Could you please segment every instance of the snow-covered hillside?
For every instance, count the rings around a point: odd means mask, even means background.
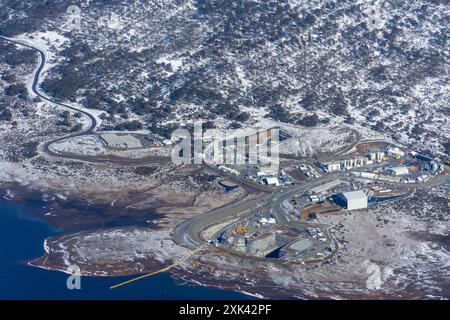
[[[42,88],[49,94],[62,99],[77,101],[88,107],[107,111],[103,123],[106,128],[124,129],[123,124],[134,120],[155,131],[167,135],[180,123],[188,123],[198,119],[209,120],[209,126],[225,121],[233,128],[250,124],[254,115],[246,111],[250,108],[276,120],[308,126],[326,125],[330,120],[351,123],[378,131],[401,142],[437,155],[448,154],[450,147],[450,124],[447,26],[450,13],[446,1],[360,0],[319,1],[295,0],[274,1],[260,0],[245,1],[205,0],[71,1],[55,0],[51,8],[35,1],[21,1],[19,6],[8,1],[0,3],[0,34],[29,36],[36,32],[51,32],[69,40],[62,49],[57,46],[61,61],[50,69]],[[80,27],[69,31],[66,9],[73,2],[81,8]]]

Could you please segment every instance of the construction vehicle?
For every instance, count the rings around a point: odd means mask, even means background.
[[[246,226],[242,225],[238,225],[235,229],[235,232],[239,234],[243,234],[247,233],[248,229]]]

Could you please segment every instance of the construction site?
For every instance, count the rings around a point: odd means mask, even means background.
[[[312,227],[310,225],[298,222],[287,225],[279,225],[274,217],[266,218],[256,214],[240,221],[234,224],[220,234],[218,238],[214,243],[223,248],[253,257],[284,260],[282,261],[301,262],[315,261],[318,259],[322,259],[331,254],[335,250],[334,245],[326,230],[319,226]]]
[[[386,142],[368,142],[356,145],[351,153],[332,158],[323,157],[316,162],[299,164],[295,166],[299,173],[310,181],[307,188],[286,187],[299,182],[290,176],[292,170],[287,173],[282,167],[276,172],[264,170],[259,166],[223,166],[223,170],[232,172],[234,176],[240,176],[253,183],[276,187],[284,187],[280,193],[285,195],[273,195],[258,202],[247,212],[215,233],[210,241],[218,247],[250,257],[282,260],[301,263],[325,260],[339,248],[324,226],[319,223],[319,217],[338,216],[352,211],[362,215],[369,208],[390,202],[405,199],[414,191],[413,185],[421,184],[444,172],[444,166],[437,160],[413,151],[404,150]]]

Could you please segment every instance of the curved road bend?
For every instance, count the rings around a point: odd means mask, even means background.
[[[94,116],[87,112],[81,109],[65,104],[61,102],[56,99],[50,99],[44,94],[39,91],[40,77],[46,62],[46,57],[45,52],[40,49],[24,43],[20,41],[15,40],[0,36],[0,38],[12,43],[23,46],[38,52],[40,56],[40,64],[36,70],[35,70],[32,87],[32,91],[38,96],[42,99],[49,102],[63,107],[74,111],[79,112],[88,117],[90,121],[90,126],[82,131],[71,134],[55,139],[48,141],[43,144],[43,150],[50,155],[55,157],[72,159],[75,157],[73,155],[67,156],[53,151],[49,148],[51,144],[70,138],[76,137],[84,135],[92,134],[97,126],[97,122]]]
[[[230,217],[251,210],[260,201],[266,198],[265,202],[280,203],[286,196],[299,191],[308,185],[302,185],[301,187],[289,190],[283,193],[279,194],[274,193],[270,195],[263,194],[251,199],[245,199],[239,202],[223,207],[214,210],[183,222],[176,226],[173,233],[174,239],[178,244],[196,248],[206,242],[198,236],[202,230],[219,222],[226,220]],[[92,134],[97,126],[97,122],[94,116],[83,110],[63,103],[55,99],[50,99],[39,91],[40,77],[46,62],[46,57],[45,52],[37,48],[19,41],[0,36],[1,39],[18,45],[23,46],[38,52],[40,56],[40,64],[35,72],[32,87],[32,91],[38,96],[46,101],[83,114],[91,121],[90,126],[82,131],[51,140],[44,143],[43,148],[45,152],[54,157],[85,160],[84,156],[76,157],[57,153],[49,149],[51,144],[67,139],[84,135]],[[322,179],[313,184],[324,183]],[[98,162],[110,162],[107,160],[98,160]],[[259,190],[267,192],[269,190]]]
[[[319,185],[336,178],[336,175],[331,175],[307,184],[300,185],[294,188],[289,188],[288,190],[275,192],[269,195],[263,193],[251,199],[246,198],[236,203],[222,207],[187,220],[180,223],[174,228],[173,235],[174,240],[177,244],[191,248],[196,248],[210,239],[202,239],[199,235],[201,231],[218,223],[229,219],[235,216],[239,216],[252,209],[261,201],[266,205],[273,207],[277,206],[283,202],[286,198],[298,193],[304,194],[307,190],[316,185]],[[289,217],[280,217],[280,223],[285,224],[289,222]]]
[[[182,222],[175,227],[173,231],[173,236],[174,240],[177,244],[191,248],[196,248],[204,244],[206,240],[200,238],[199,233],[204,229],[217,223],[228,219],[234,215],[238,215],[243,212],[250,210],[256,206],[258,202],[268,196],[265,193],[251,199],[247,198],[236,203],[231,204],[200,215],[188,220]]]
[[[179,243],[187,241],[191,247],[192,243],[196,248],[205,241],[199,238],[199,232],[207,226],[211,225],[219,221],[228,218],[233,212],[237,214],[250,209],[258,203],[265,195],[261,195],[253,199],[249,199],[221,208],[212,211],[190,220],[184,222],[177,226],[174,232],[174,238],[179,240]],[[46,57],[45,52],[40,49],[19,41],[0,36],[4,40],[18,45],[23,46],[38,52],[40,56],[40,66],[35,70],[32,87],[32,91],[38,96],[44,100],[66,108],[75,111],[82,113],[90,119],[90,126],[85,130],[48,141],[44,143],[43,150],[50,155],[55,157],[62,158],[85,160],[85,156],[67,155],[54,152],[50,148],[51,144],[70,138],[91,134],[93,133],[97,125],[96,119],[89,113],[83,110],[68,105],[54,99],[50,99],[39,91],[40,78],[46,62]],[[108,162],[108,160],[98,160],[98,162]],[[268,190],[260,190],[266,192]]]

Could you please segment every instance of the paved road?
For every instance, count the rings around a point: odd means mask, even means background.
[[[32,46],[20,40],[7,38],[0,35],[0,39],[37,51],[40,57],[40,62],[35,71],[33,80],[32,89],[33,92],[42,99],[49,102],[63,107],[73,111],[79,112],[87,117],[90,122],[89,126],[83,130],[45,142],[42,146],[42,150],[53,157],[67,159],[109,164],[118,163],[124,165],[130,165],[134,166],[139,165],[144,165],[150,163],[154,164],[170,162],[170,157],[149,157],[138,159],[133,159],[113,158],[82,155],[70,153],[62,153],[56,152],[51,149],[52,144],[71,138],[93,134],[96,130],[98,124],[96,119],[93,115],[86,111],[66,104],[54,98],[50,98],[40,91],[40,79],[47,60],[45,52],[38,48]]]
[[[241,176],[237,176],[222,170],[221,170],[217,167],[205,163],[204,166],[208,168],[211,171],[219,175],[220,176],[225,176],[229,178],[229,180],[237,181],[239,183],[243,184],[252,189],[267,193],[272,193],[275,189],[268,186],[260,184],[254,183],[245,178]]]
[[[267,206],[271,209],[276,210],[284,200],[295,194],[303,193],[313,186],[325,183],[345,174],[329,175],[321,179],[310,182],[304,185],[283,189],[274,190],[263,186],[257,186],[241,177],[231,177],[243,183],[264,193],[250,199],[247,198],[236,203],[220,208],[214,210],[181,223],[174,229],[174,241],[181,245],[196,248],[204,244],[206,239],[200,239],[200,232],[206,228],[219,222],[227,220],[234,216],[241,216],[246,213],[250,214],[252,210],[259,204]],[[25,43],[20,40],[11,39],[0,36],[3,40],[23,46],[38,52],[40,56],[40,63],[35,73],[33,81],[32,89],[35,94],[44,100],[85,115],[90,121],[89,127],[81,131],[52,140],[44,143],[43,150],[50,155],[54,157],[104,163],[110,163],[114,160],[108,159],[97,159],[80,155],[58,153],[51,150],[50,146],[54,143],[67,139],[94,133],[97,126],[97,121],[91,114],[83,110],[63,103],[54,98],[52,99],[39,91],[40,77],[46,62],[46,55],[44,51]],[[279,223],[284,224],[289,222],[289,217],[283,214],[277,216]],[[359,141],[354,144],[335,153],[335,155],[342,154],[348,151],[362,141]],[[424,184],[429,186],[439,184],[446,178],[439,178]],[[218,168],[210,167],[209,169],[218,170]],[[360,138],[359,132],[355,131],[358,137]]]
[[[267,206],[272,209],[276,210],[284,200],[289,198],[297,194],[303,194],[308,190],[313,187],[327,182],[336,179],[336,175],[330,175],[318,180],[303,185],[292,187],[278,189],[269,195],[266,193],[261,194],[253,198],[247,198],[227,206],[222,207],[182,222],[174,228],[173,234],[174,240],[179,245],[195,248],[203,244],[210,239],[202,239],[199,234],[203,230],[209,227],[236,216],[243,217],[247,214],[252,214],[251,210],[255,208],[258,204],[262,206]],[[279,224],[286,224],[290,222],[290,217],[282,213],[277,216]],[[219,230],[215,235],[220,232]]]
[[[35,51],[40,55],[40,63],[35,72],[34,75],[32,87],[32,91],[39,97],[44,100],[63,107],[74,111],[79,112],[87,117],[90,121],[90,125],[85,129],[81,131],[60,137],[53,140],[48,141],[43,144],[43,150],[50,155],[55,157],[64,158],[74,159],[85,160],[85,157],[81,156],[71,155],[73,154],[67,155],[63,154],[52,151],[50,147],[52,144],[66,139],[94,133],[97,126],[97,122],[94,116],[87,112],[83,110],[63,103],[57,99],[48,97],[43,93],[39,91],[40,78],[46,63],[46,56],[45,52],[38,48],[34,47],[19,40],[6,38],[7,37],[0,36],[0,38],[6,41],[22,46],[26,47]]]
[[[180,245],[195,248],[202,245],[207,241],[213,239],[226,229],[228,226],[222,228],[214,233],[211,239],[202,239],[199,234],[205,229],[221,222],[238,216],[241,218],[253,214],[252,210],[258,205],[267,209],[278,213],[276,217],[279,224],[284,225],[290,223],[291,217],[284,213],[284,210],[279,210],[281,205],[285,200],[290,198],[295,195],[304,195],[309,189],[336,179],[343,179],[347,178],[347,171],[327,175],[320,179],[309,181],[304,184],[293,187],[282,187],[275,190],[269,195],[265,193],[250,199],[245,199],[241,201],[209,212],[183,222],[176,226],[173,233],[175,242]],[[441,184],[447,180],[449,176],[439,176],[420,186],[431,186]],[[398,199],[407,197],[411,195],[413,191],[410,191]],[[394,185],[405,186],[402,182]],[[410,187],[417,187],[421,185],[411,185]]]
[[[174,230],[173,235],[175,242],[181,245],[190,247],[191,248],[195,248],[203,244],[206,240],[200,238],[199,233],[206,228],[220,222],[228,219],[234,215],[238,215],[253,208],[268,195],[265,194],[261,194],[249,199],[247,198],[238,202],[216,209],[183,222],[176,226]]]

